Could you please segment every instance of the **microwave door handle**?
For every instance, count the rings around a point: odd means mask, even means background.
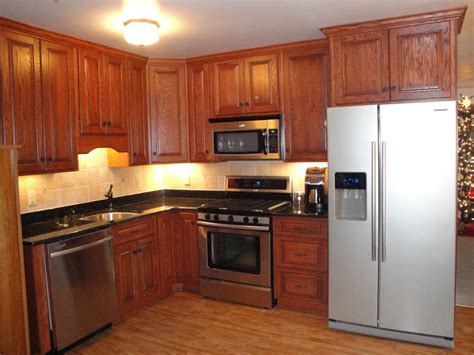
[[[269,135],[266,129],[264,129],[262,133],[264,140],[264,155],[268,155],[269,151]]]

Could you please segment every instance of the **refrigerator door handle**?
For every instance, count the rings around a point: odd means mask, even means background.
[[[386,178],[387,174],[386,173],[386,142],[382,142],[382,188],[381,211],[382,218],[381,225],[381,234],[382,252],[381,261],[386,263],[386,185],[387,187]]]
[[[376,142],[372,140],[371,145],[371,223],[372,221],[371,227],[372,249],[372,261],[376,261],[377,258],[376,253],[376,194],[376,163],[377,155],[376,146]]]

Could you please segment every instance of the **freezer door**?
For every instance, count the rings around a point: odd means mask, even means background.
[[[426,103],[387,105],[381,106],[380,116],[381,144],[381,171],[386,170],[381,175],[381,242],[380,313],[380,328],[445,337],[453,337],[455,278],[456,198],[456,103],[452,101]]]
[[[377,326],[377,303],[378,269],[376,250],[376,234],[377,207],[376,200],[372,198],[377,176],[376,144],[377,140],[377,105],[340,108],[328,108],[328,127],[329,213],[329,319],[373,326]],[[336,218],[335,187],[335,173],[342,173],[353,172],[366,174],[366,220],[345,220]]]

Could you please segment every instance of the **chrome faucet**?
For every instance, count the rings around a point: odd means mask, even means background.
[[[109,208],[110,210],[113,209],[113,184],[111,184],[109,189],[107,193],[104,195],[109,201]]]

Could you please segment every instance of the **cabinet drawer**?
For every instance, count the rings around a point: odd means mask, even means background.
[[[312,271],[327,271],[327,244],[325,240],[319,239],[315,241],[308,242],[306,238],[284,237],[277,237],[275,240],[275,266],[280,267],[302,269],[306,269]]]
[[[313,273],[297,272],[281,269],[277,269],[275,275],[275,280],[276,296],[280,305],[284,305],[308,309],[317,309],[322,310],[327,308],[327,298],[328,288],[327,273]]]
[[[144,236],[154,235],[154,227],[153,218],[149,217],[149,218],[138,220],[140,221],[126,223],[116,226],[112,228],[113,240],[113,245],[116,245],[139,239]]]
[[[274,233],[277,235],[293,235],[313,237],[322,237],[327,238],[327,220],[325,219],[304,218],[298,217],[293,218],[291,217],[275,217],[274,220]]]

